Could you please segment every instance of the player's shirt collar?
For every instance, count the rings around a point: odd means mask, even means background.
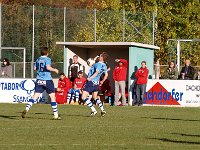
[[[43,57],[48,57],[46,56],[40,56]]]

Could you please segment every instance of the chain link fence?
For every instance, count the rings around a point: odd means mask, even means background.
[[[38,6],[7,5],[6,5],[1,5],[1,34],[1,47],[26,47],[26,78],[36,77],[32,65],[36,58],[40,56],[40,47],[47,46],[50,50],[50,56],[56,67],[62,72],[63,68],[63,48],[56,46],[56,41],[77,42],[138,42],[148,44],[154,44],[154,30],[155,22],[155,17],[153,13],[136,12],[132,11],[118,10],[103,10],[73,9]],[[0,55],[2,59],[7,58],[12,62],[14,70],[14,76],[18,78],[22,78],[22,61],[21,57],[22,53],[19,51],[9,51],[1,50]],[[199,51],[195,50],[200,48],[198,43],[189,44],[187,43],[182,43],[181,60],[191,58],[192,65],[200,65],[196,63],[199,58]],[[172,60],[176,60],[176,49],[174,43],[170,43],[167,48],[169,49],[167,52],[166,57],[167,61]],[[161,70],[165,70],[165,66],[161,66]],[[162,64],[168,64],[165,60]]]
[[[36,58],[40,56],[40,52],[39,48],[46,45],[50,50],[50,56],[53,62],[63,62],[63,48],[56,46],[56,41],[81,42],[113,42],[141,42],[147,44],[151,44],[154,42],[153,31],[153,13],[134,12],[121,10],[116,11],[112,10],[101,10],[75,9],[57,8],[41,6],[3,5],[2,4],[0,9],[1,13],[1,47],[26,47],[26,78],[35,77],[31,64]],[[21,77],[20,64],[18,58],[14,56],[20,55],[20,52],[7,52],[3,50],[0,53],[1,58],[8,58],[10,62],[14,62],[15,66],[14,68],[19,68],[14,70],[15,74],[15,77]],[[64,69],[60,65],[59,68]]]

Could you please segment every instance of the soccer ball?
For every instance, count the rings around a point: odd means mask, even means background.
[[[90,66],[91,67],[94,63],[95,65],[95,60],[93,58],[89,58],[87,61],[88,66]]]

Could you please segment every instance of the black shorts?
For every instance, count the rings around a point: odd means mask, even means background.
[[[85,91],[89,93],[96,92],[98,92],[98,86],[100,85],[95,84],[91,81],[90,81],[86,82],[86,83],[83,88],[83,91]]]
[[[55,91],[54,84],[52,80],[36,80],[35,87],[35,92],[38,93],[43,93],[46,89],[46,91],[48,94],[55,93]]]

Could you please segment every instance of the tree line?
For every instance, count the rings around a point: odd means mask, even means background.
[[[57,50],[55,43],[57,41],[63,41],[63,20],[61,19],[63,16],[63,7],[66,7],[68,11],[67,16],[67,33],[66,37],[67,41],[94,41],[93,28],[93,10],[96,9],[99,11],[105,13],[97,13],[97,41],[122,41],[122,10],[126,11],[128,17],[133,20],[138,31],[141,27],[138,23],[146,23],[152,19],[151,14],[154,13],[155,17],[155,45],[161,46],[161,50],[155,51],[155,60],[160,59],[162,64],[166,64],[170,59],[172,60],[176,58],[176,42],[167,42],[168,39],[200,39],[200,16],[199,11],[200,5],[199,0],[181,0],[177,1],[171,0],[105,0],[55,0],[44,1],[38,0],[31,1],[27,0],[17,0],[13,1],[7,0],[1,0],[2,5],[6,5],[5,9],[3,9],[3,15],[4,13],[3,22],[4,28],[2,28],[4,38],[2,43],[6,45],[22,46],[26,45],[31,51],[31,39],[32,24],[31,19],[32,11],[30,8],[32,5],[36,5],[36,27],[35,32],[36,48],[45,45],[49,46],[51,49],[51,54],[55,61],[62,61],[61,57],[57,57],[63,55]],[[181,55],[182,65],[185,59],[191,59],[193,65],[200,65],[200,44],[196,42],[191,43],[185,42],[181,44]],[[131,36],[131,26],[126,26],[126,37],[130,36],[127,41],[135,40],[139,42],[144,40],[139,35]],[[152,31],[152,25],[142,30],[142,31],[150,40]],[[130,16],[135,13],[138,16]],[[151,44],[151,42],[145,41],[145,43]],[[26,58],[30,60],[31,56]],[[141,12],[146,15],[141,15]],[[39,55],[36,51],[36,56]],[[8,27],[9,24],[13,26]],[[11,29],[17,32],[13,35],[15,33]],[[21,17],[17,14],[20,13]]]

